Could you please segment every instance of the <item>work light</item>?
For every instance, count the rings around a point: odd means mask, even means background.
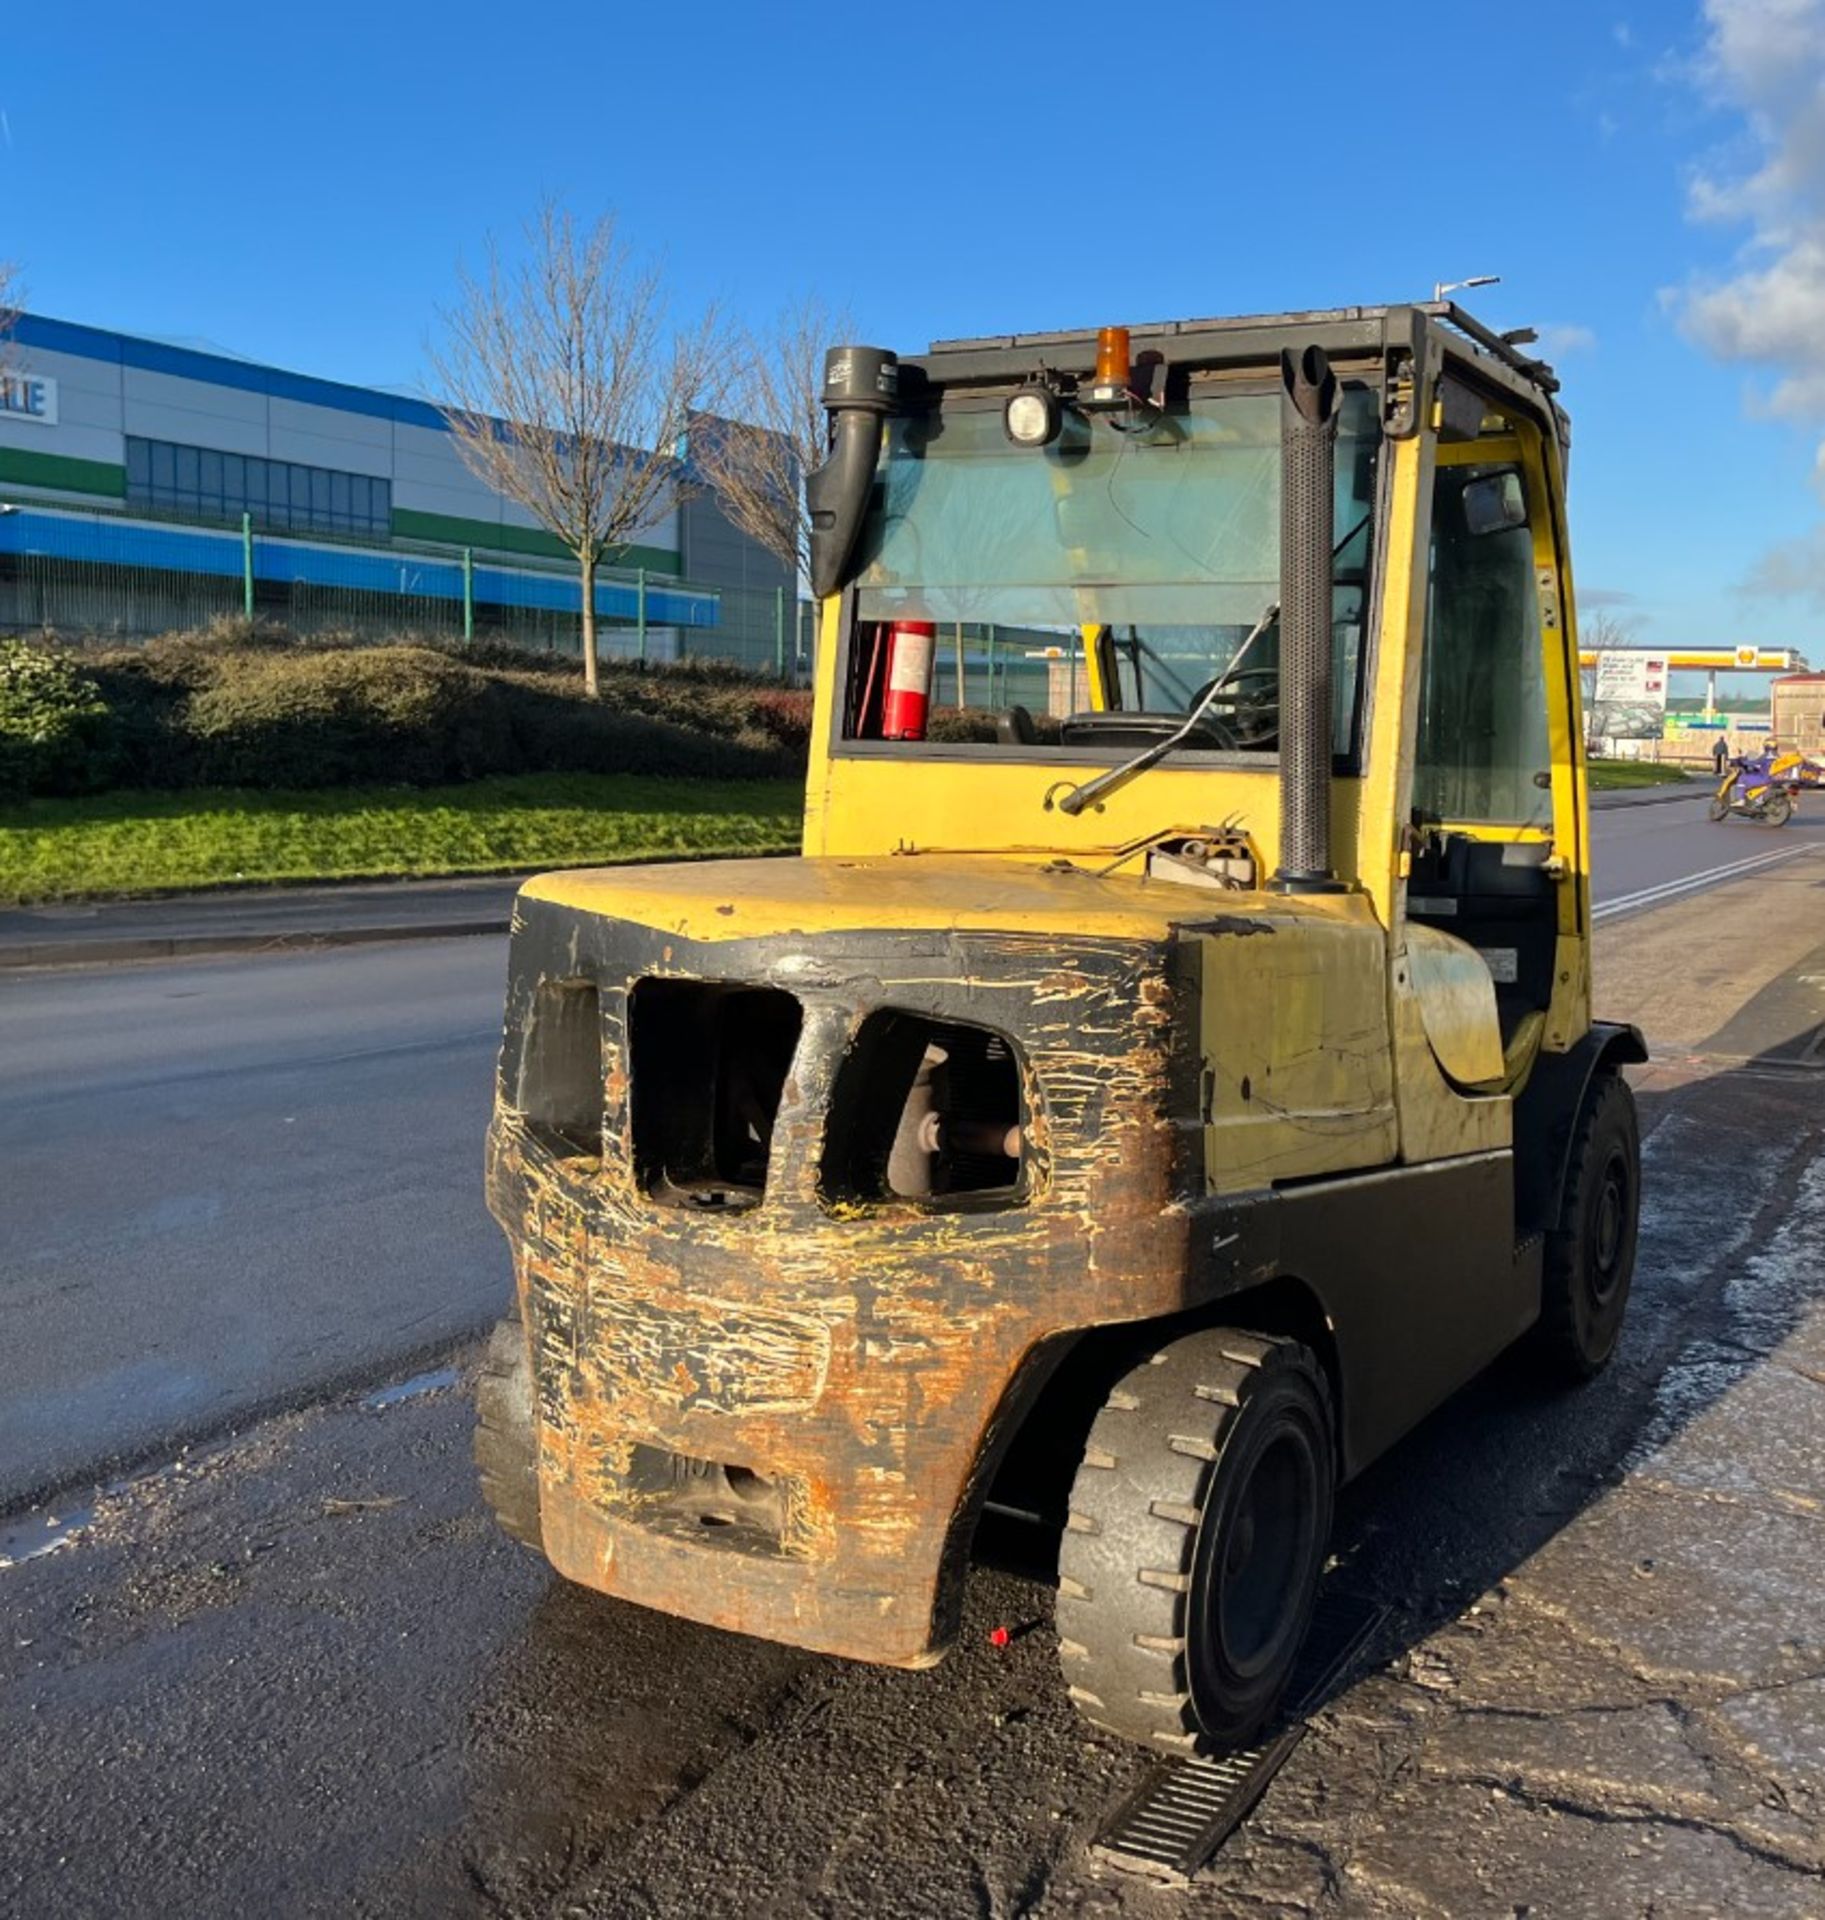
[[[1050,443],[1059,433],[1061,422],[1061,410],[1057,396],[1048,386],[1032,385],[1021,389],[1009,398],[1004,407],[1004,429],[1010,441],[1019,446],[1042,446]]]

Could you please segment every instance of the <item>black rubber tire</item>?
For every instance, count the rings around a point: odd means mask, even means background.
[[[1728,816],[1730,809],[1728,802],[1714,797],[1708,802],[1708,817],[1711,822],[1716,823],[1724,821]]]
[[[529,1355],[521,1319],[515,1314],[499,1323],[490,1337],[474,1390],[477,1419],[473,1450],[483,1498],[505,1533],[526,1546],[542,1552],[533,1387]]]
[[[1580,1384],[1596,1376],[1610,1360],[1620,1333],[1632,1279],[1639,1229],[1640,1172],[1639,1127],[1632,1089],[1615,1069],[1603,1069],[1592,1079],[1574,1136],[1558,1226],[1545,1237],[1542,1311],[1535,1341],[1544,1371],[1559,1384]]]
[[[1784,792],[1777,792],[1765,803],[1764,823],[1777,828],[1787,824],[1793,816],[1794,804],[1791,796]]]
[[[1296,1341],[1214,1328],[1176,1340],[1123,1377],[1095,1419],[1073,1487],[1059,1558],[1057,1621],[1061,1661],[1070,1695],[1086,1719],[1108,1731],[1176,1755],[1207,1746],[1245,1746],[1272,1716],[1305,1636],[1327,1555],[1336,1482],[1329,1382],[1315,1356]],[[1235,1622],[1258,1639],[1237,1658],[1224,1632],[1245,1585],[1220,1564],[1241,1547],[1245,1574],[1265,1533],[1264,1551],[1277,1563],[1251,1584],[1256,1622]],[[1283,1495],[1271,1509],[1256,1508],[1266,1489]]]

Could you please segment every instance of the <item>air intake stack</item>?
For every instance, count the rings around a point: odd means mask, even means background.
[[[1282,354],[1282,498],[1280,680],[1280,860],[1272,885],[1286,892],[1341,890],[1330,860],[1330,809],[1333,659],[1334,474],[1340,388],[1323,351],[1316,345]]]
[[[831,444],[826,461],[806,478],[806,499],[810,517],[809,570],[813,596],[820,600],[844,584],[868,503],[878,461],[884,420],[897,404],[899,366],[896,354],[884,349],[852,345],[833,348],[827,354],[822,402],[830,423]]]

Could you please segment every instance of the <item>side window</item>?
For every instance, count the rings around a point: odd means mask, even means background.
[[[1425,653],[1422,672],[1413,795],[1416,812],[1437,820],[1543,826],[1551,821],[1551,794],[1537,777],[1551,770],[1539,600],[1523,476],[1513,466],[1440,466],[1435,486]]]

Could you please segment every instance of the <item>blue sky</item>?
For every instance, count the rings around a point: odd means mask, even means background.
[[[1541,0],[1521,11],[1425,1],[1394,12],[1168,0],[1139,12],[1068,3],[883,8],[733,5],[480,7],[465,0],[281,8],[93,3],[74,14],[29,7],[8,18],[0,77],[0,257],[17,260],[34,310],[126,330],[206,339],[252,357],[355,382],[415,386],[457,263],[556,193],[583,215],[616,207],[630,238],[662,255],[681,308],[715,298],[756,320],[809,290],[854,308],[867,335],[906,350],[947,334],[1426,296],[1435,280],[1500,272],[1475,309],[1497,325],[1539,324],[1556,353],[1574,420],[1573,516],[1580,587],[1653,644],[1794,643],[1825,665],[1825,557],[1814,458],[1825,422],[1825,243],[1817,165],[1825,0],[1691,0],[1633,7]]]

